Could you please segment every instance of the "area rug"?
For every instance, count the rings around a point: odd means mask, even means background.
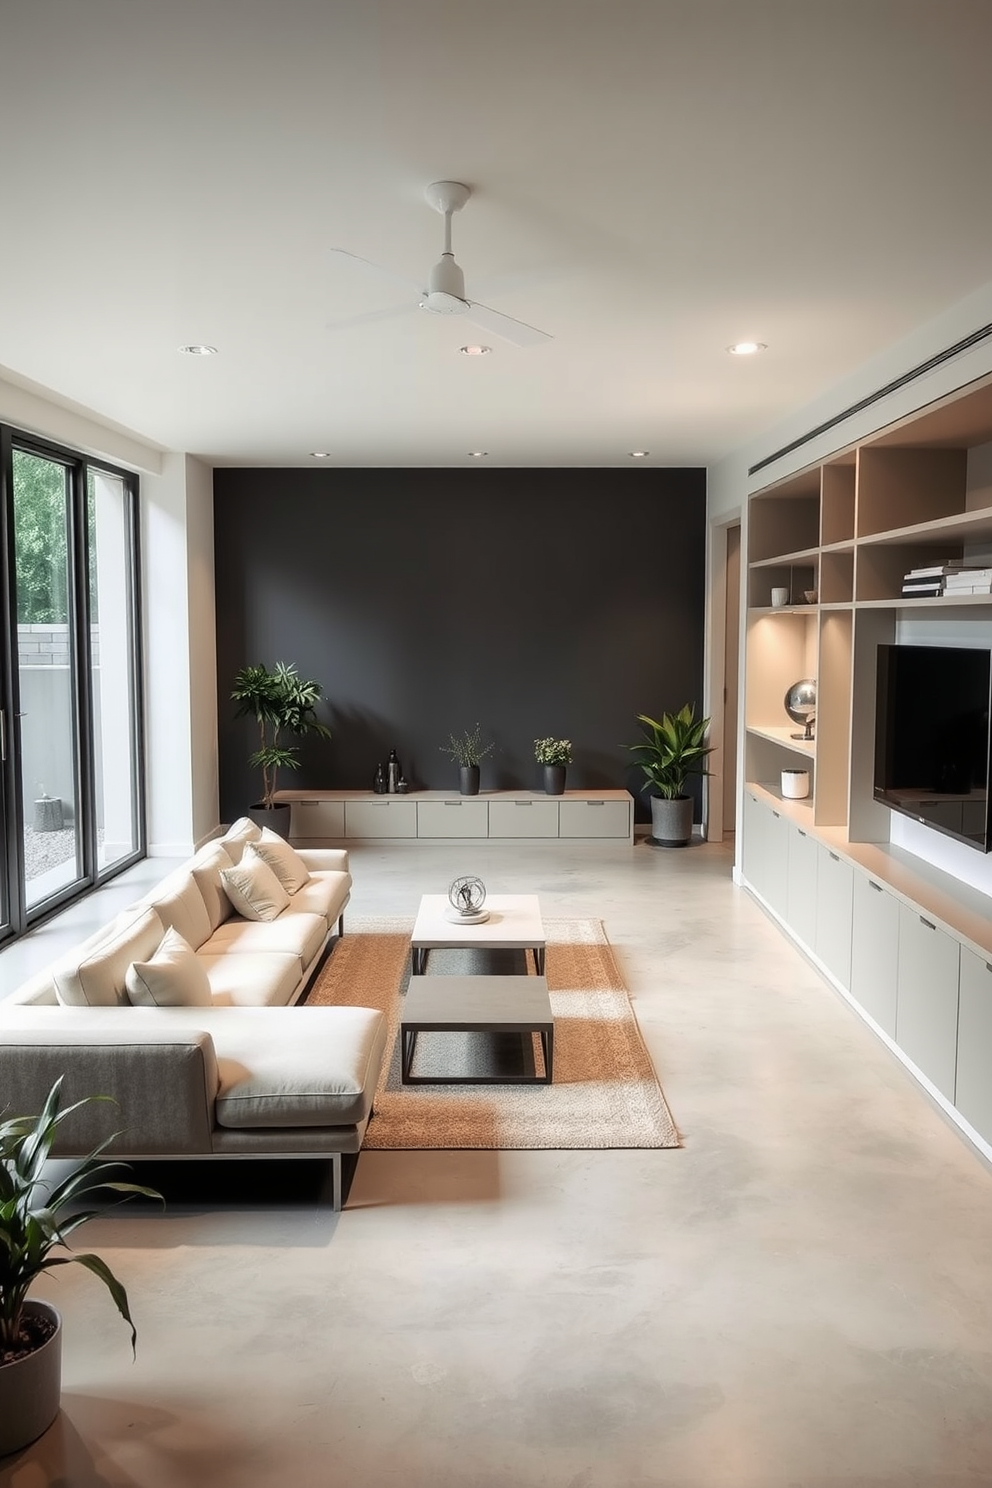
[[[306,1005],[355,1005],[381,1008],[389,1021],[389,1049],[364,1144],[366,1149],[530,1149],[675,1148],[681,1141],[643,1042],[613,952],[598,919],[545,919],[547,983],[555,1021],[554,1081],[551,1085],[489,1085],[403,1086],[400,1079],[399,1026],[403,998],[409,977],[412,919],[352,918],[310,991]],[[431,951],[427,971],[432,975],[534,971],[532,954],[522,952],[444,951]],[[429,1039],[457,1040],[457,1034],[419,1036],[417,1055],[429,1064],[438,1056]],[[450,1042],[442,1057],[451,1058]]]

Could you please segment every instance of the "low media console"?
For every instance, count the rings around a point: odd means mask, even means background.
[[[633,798],[627,790],[567,791],[559,797],[527,791],[491,791],[473,797],[431,790],[384,796],[361,790],[281,790],[275,800],[292,806],[291,837],[302,843],[377,838],[436,839],[603,839],[633,841]]]

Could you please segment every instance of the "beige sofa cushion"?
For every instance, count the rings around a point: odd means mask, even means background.
[[[199,953],[198,959],[209,981],[212,1005],[216,1007],[282,1007],[288,1005],[300,988],[303,973],[300,955],[290,952],[264,951],[247,953],[229,949],[221,954]]]
[[[352,882],[350,874],[335,872],[317,872],[310,876],[306,885],[292,895],[285,913],[289,915],[302,912],[321,914],[330,929],[338,919],[347,902]]]
[[[260,839],[252,845],[253,850],[272,870],[289,894],[294,894],[309,881],[309,870],[302,860],[290,844],[266,827],[262,831]]]
[[[290,895],[273,870],[257,852],[254,844],[247,844],[244,849],[239,864],[222,870],[220,874],[221,884],[236,912],[247,919],[266,922],[274,920],[289,905]]]
[[[261,835],[261,828],[247,817],[242,817],[232,824],[220,839],[233,863],[237,864],[240,860],[244,846],[250,842],[257,842]]]
[[[188,1006],[211,1006],[211,988],[206,971],[185,939],[174,928],[167,931],[150,961],[135,962],[126,970],[125,983],[128,998],[132,1006],[157,1007]]]
[[[211,934],[232,914],[231,902],[224,890],[220,877],[221,871],[232,867],[232,860],[221,842],[217,841],[209,844],[196,853],[190,862],[191,871],[201,894],[207,913]]]
[[[107,928],[106,935],[82,954],[71,954],[56,965],[53,974],[59,1003],[69,1006],[108,1007],[127,1004],[125,979],[128,967],[135,961],[145,960],[153,955],[163,937],[163,924],[154,908],[135,906],[119,914]]]
[[[270,952],[291,953],[299,958],[301,975],[319,952],[327,934],[327,923],[322,915],[305,913],[291,914],[286,912],[275,920],[266,923],[232,918],[219,927],[199,951],[200,957],[224,954],[233,951],[248,954]]]
[[[215,1108],[217,1124],[226,1128],[310,1127],[363,1121],[370,1109],[385,1039],[384,1019],[379,1011],[362,1007],[305,1008],[226,1010],[223,1031],[213,1023],[220,1081]]]
[[[189,867],[184,866],[166,877],[158,886],[143,897],[142,902],[155,908],[165,928],[174,928],[195,951],[211,934],[211,924],[200,889]]]

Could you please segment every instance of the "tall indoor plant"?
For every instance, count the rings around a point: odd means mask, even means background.
[[[90,1206],[97,1191],[162,1199],[156,1191],[112,1176],[126,1165],[100,1159],[114,1135],[109,1136],[62,1179],[49,1180],[44,1173],[61,1125],[83,1106],[110,1097],[90,1096],[61,1110],[61,1076],[50,1090],[40,1115],[9,1118],[0,1123],[0,1455],[18,1450],[43,1433],[58,1414],[61,1385],[61,1317],[49,1303],[26,1298],[31,1284],[44,1272],[73,1262],[86,1268],[106,1285],[121,1315],[130,1327],[133,1350],[137,1339],[126,1291],[105,1262],[95,1254],[52,1254],[53,1250],[68,1250],[68,1236],[101,1210]]]
[[[638,715],[644,738],[639,742],[628,746],[644,776],[651,793],[652,825],[652,843],[662,846],[685,846],[691,841],[693,805],[692,799],[686,792],[686,783],[691,775],[707,776],[706,758],[714,750],[704,742],[710,722],[708,717],[695,718],[694,705],[685,704],[677,713],[664,713],[659,721],[647,715]]]
[[[279,768],[294,770],[301,767],[297,749],[283,742],[283,734],[301,736],[312,733],[326,739],[331,737],[329,729],[317,719],[315,709],[322,696],[322,686],[315,681],[301,678],[295,666],[279,662],[271,672],[264,664],[247,665],[237,673],[231,698],[239,704],[234,717],[252,716],[258,727],[259,747],[249,758],[250,766],[262,769],[262,800],[250,807],[248,815],[288,837],[290,807],[276,805],[274,798]]]

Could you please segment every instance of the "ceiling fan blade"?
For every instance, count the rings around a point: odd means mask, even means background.
[[[472,300],[466,317],[481,328],[490,331],[511,343],[520,347],[528,347],[553,339],[551,335]]]
[[[332,258],[339,261],[345,266],[355,267],[366,272],[370,272],[381,278],[387,278],[409,290],[411,289],[417,293],[422,293],[422,285],[390,269],[361,257],[341,248],[331,248],[329,252]]]

